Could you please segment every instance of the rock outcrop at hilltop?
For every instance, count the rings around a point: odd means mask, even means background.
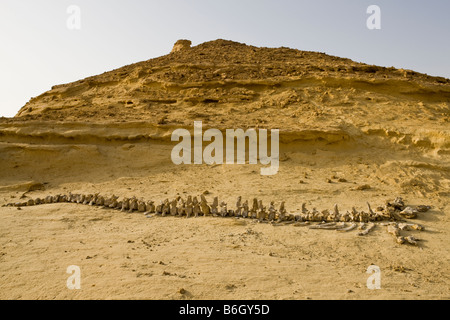
[[[251,127],[264,126],[298,129],[319,124],[326,125],[342,122],[358,126],[392,120],[419,124],[430,119],[441,124],[449,120],[448,107],[450,100],[450,79],[429,76],[408,70],[373,66],[321,53],[284,48],[260,48],[226,40],[217,40],[190,47],[190,41],[184,40],[176,43],[172,54],[134,64],[68,84],[54,86],[51,90],[29,101],[18,113],[16,118],[27,120],[52,120],[86,122],[98,122],[145,121],[156,124],[191,125],[194,120],[202,120],[205,124],[217,127],[234,126],[238,124]]]
[[[175,44],[173,48],[171,53],[173,53],[188,49],[191,47],[192,43],[190,40],[178,40]]]

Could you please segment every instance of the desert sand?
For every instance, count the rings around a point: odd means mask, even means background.
[[[367,236],[358,236],[356,231],[344,233],[289,225],[277,227],[250,219],[207,217],[194,218],[147,216],[79,204],[60,203],[37,206],[0,208],[0,299],[293,299],[450,299],[449,245],[450,175],[450,80],[406,70],[373,66],[319,53],[286,48],[259,48],[230,41],[218,40],[191,47],[182,45],[166,56],[138,63],[69,84],[59,85],[28,102],[13,119],[0,118],[0,205],[58,194],[78,193],[141,198],[156,201],[204,194],[210,203],[215,196],[232,208],[238,196],[250,201],[256,197],[265,203],[285,201],[288,212],[294,214],[301,211],[302,203],[319,210],[332,209],[335,203],[342,210],[366,210],[368,201],[374,209],[399,196],[410,206],[427,205],[432,209],[409,221],[424,226],[426,231],[406,231],[420,240],[417,246],[398,244],[380,223]],[[193,129],[194,121],[203,121],[204,128],[233,129],[263,128],[280,130],[280,167],[277,176],[261,176],[260,165],[174,165],[171,160],[172,132],[179,128]],[[373,264],[381,269],[381,290],[368,290],[366,269]],[[66,285],[70,264],[81,268],[81,290],[69,290]]]

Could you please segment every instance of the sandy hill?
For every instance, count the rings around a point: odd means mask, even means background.
[[[230,41],[218,40],[191,47],[187,47],[162,57],[134,64],[72,83],[55,86],[49,91],[31,100],[16,115],[26,119],[77,121],[149,121],[153,123],[184,124],[190,125],[194,119],[215,125],[243,124],[253,126],[267,123],[271,126],[298,128],[316,123],[336,123],[343,121],[357,124],[370,122],[375,123],[388,120],[407,121],[415,120],[419,121],[436,120],[441,123],[449,120],[446,105],[450,100],[450,80],[421,74],[414,71],[368,65],[320,53],[303,51],[286,48],[260,48]]]
[[[54,86],[51,90],[29,101],[13,119],[0,119],[0,204],[60,193],[94,193],[142,198],[156,202],[181,196],[205,194],[209,202],[216,196],[233,207],[237,196],[250,200],[256,197],[265,203],[285,201],[288,212],[297,213],[305,202],[309,208],[332,209],[336,202],[342,210],[366,210],[369,201],[374,208],[399,195],[410,205],[431,205],[433,210],[420,214],[416,222],[425,225],[426,231],[413,233],[422,240],[418,247],[400,246],[380,225],[365,238],[354,234],[274,226],[238,220],[161,218],[150,219],[103,209],[67,204],[17,208],[0,208],[0,283],[2,299],[109,299],[137,298],[142,299],[367,299],[449,298],[448,251],[450,168],[450,80],[406,70],[369,65],[320,53],[284,48],[260,48],[225,40],[218,40],[191,47],[188,41],[177,42],[172,53],[68,84]],[[276,176],[260,176],[259,165],[174,165],[169,157],[174,146],[169,137],[175,128],[191,128],[198,119],[211,128],[258,128],[280,129],[280,170]],[[65,291],[66,267],[75,264],[83,268],[83,291]],[[383,290],[371,291],[366,288],[367,266],[377,264],[382,270]]]

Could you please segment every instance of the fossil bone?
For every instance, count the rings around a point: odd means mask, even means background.
[[[221,202],[220,207],[220,214],[222,217],[226,217],[228,213],[227,207],[227,203],[223,202]]]
[[[162,212],[162,216],[166,216],[166,215],[170,214],[170,203],[168,199],[165,199],[163,203]]]
[[[412,245],[417,245],[417,241],[420,241],[412,236],[409,236],[405,237],[400,234],[400,230],[401,230],[398,224],[397,223],[393,223],[393,224],[388,225],[388,233],[392,234],[395,238],[397,242],[397,243],[401,244],[408,243]],[[403,227],[405,226],[403,225],[402,225]]]
[[[206,199],[203,194],[202,196],[201,194],[201,201],[200,205],[201,211],[204,216],[209,216],[211,213],[211,209],[208,204]]]
[[[242,217],[244,218],[248,218],[249,214],[249,205],[248,200],[246,200],[243,205],[242,212]]]
[[[280,221],[284,221],[286,218],[287,210],[285,208],[285,203],[283,200],[280,205],[278,217],[279,222]]]
[[[178,214],[178,201],[179,200],[175,199],[170,203],[170,215],[175,216]]]
[[[422,231],[426,229],[422,226],[417,224],[399,223],[398,226],[400,230],[413,230]]]
[[[130,200],[129,205],[129,211],[127,212],[131,213],[136,210],[138,209],[137,199],[134,197]]]
[[[431,211],[431,206],[421,205],[420,205],[416,208],[418,212],[423,212],[421,213],[428,212],[430,209]]]
[[[198,201],[197,197],[194,197],[193,200],[193,213],[195,217],[198,217],[201,212],[200,203]]]
[[[146,205],[145,201],[141,200],[142,201],[138,201],[138,212],[143,213],[144,213],[148,210],[146,210]]]
[[[402,198],[401,197],[397,197],[394,201],[390,202],[387,203],[387,205],[395,209],[395,210],[399,210],[401,211],[405,208],[405,204]]]
[[[344,228],[338,229],[335,231],[344,232],[348,232],[353,230],[357,228],[357,224],[355,223],[353,223],[349,226]]]
[[[259,200],[258,203],[258,208],[257,219],[260,221],[262,221],[266,219],[266,209],[263,204],[262,200]]]
[[[214,216],[218,216],[219,212],[218,208],[219,204],[218,197],[215,197],[211,206],[211,214]]]
[[[185,204],[185,209],[186,217],[189,218],[193,213],[193,208],[192,197],[190,196],[188,196],[188,198]]]
[[[416,219],[417,217],[418,211],[415,209],[411,207],[407,207],[399,213],[401,214],[400,215],[408,219]]]
[[[247,199],[243,203],[241,195],[237,198],[235,210],[228,210],[226,201],[222,201],[219,207],[219,198],[215,197],[212,205],[210,207],[204,195],[200,195],[200,203],[196,197],[188,196],[186,201],[180,197],[170,202],[167,198],[156,207],[153,201],[138,200],[136,197],[120,199],[116,196],[104,197],[97,193],[93,194],[73,194],[69,192],[68,196],[60,194],[33,199],[22,202],[10,203],[3,206],[21,208],[56,203],[71,203],[94,206],[129,212],[137,211],[151,217],[153,213],[164,216],[169,214],[173,216],[206,216],[211,215],[215,216],[243,218],[253,218],[255,222],[266,222],[270,221],[273,226],[291,225],[296,226],[307,226],[311,229],[328,230],[335,230],[341,232],[347,232],[356,229],[359,223],[360,230],[357,234],[361,236],[366,235],[374,229],[377,221],[381,225],[387,226],[388,232],[393,235],[396,241],[401,244],[406,243],[416,246],[419,240],[411,236],[403,236],[400,231],[409,231],[414,230],[421,231],[425,228],[417,224],[401,223],[405,221],[399,215],[409,218],[416,217],[418,212],[429,210],[430,206],[418,206],[417,209],[407,206],[401,198],[396,198],[393,202],[389,202],[383,207],[377,207],[377,212],[373,211],[371,205],[367,202],[368,212],[358,211],[354,208],[342,215],[336,203],[331,211],[327,210],[319,211],[315,208],[311,211],[306,208],[306,203],[302,203],[302,211],[298,214],[288,214],[284,202],[281,202],[278,212],[275,207],[275,203],[271,201],[267,211],[262,201],[254,198],[251,210]]]
[[[235,216],[237,217],[241,217],[242,215],[242,198],[240,195],[237,199],[236,204]]]
[[[376,227],[375,223],[371,222],[370,222],[365,230],[364,230],[360,232],[358,232],[358,236],[362,236],[366,235]]]
[[[268,213],[268,220],[270,221],[274,221],[276,216],[276,210],[274,204],[274,202],[271,202],[269,206]]]

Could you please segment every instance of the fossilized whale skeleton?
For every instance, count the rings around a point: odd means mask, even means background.
[[[385,205],[378,207],[374,211],[368,202],[368,211],[357,211],[353,206],[352,211],[340,212],[337,203],[332,210],[319,211],[315,208],[311,210],[306,208],[306,203],[303,203],[301,213],[294,214],[288,213],[283,202],[276,208],[274,202],[270,202],[268,209],[261,200],[254,198],[251,207],[248,200],[243,202],[242,197],[238,197],[234,209],[228,209],[228,205],[223,201],[219,203],[219,198],[215,197],[212,204],[209,204],[204,195],[200,195],[200,202],[196,196],[189,196],[185,199],[178,197],[170,202],[168,198],[157,205],[152,201],[147,201],[134,197],[121,199],[117,196],[104,197],[99,194],[74,194],[70,193],[66,195],[55,195],[42,198],[31,199],[25,202],[10,203],[2,207],[15,207],[19,208],[33,206],[57,203],[73,203],[112,209],[130,213],[137,212],[149,217],[158,216],[177,216],[189,218],[203,216],[224,217],[231,217],[243,219],[253,219],[254,221],[270,223],[274,226],[290,225],[299,226],[306,226],[311,229],[334,230],[341,232],[346,232],[359,229],[358,236],[366,235],[375,228],[377,222],[387,227],[387,231],[394,236],[397,242],[401,244],[406,243],[417,245],[418,240],[411,236],[405,237],[400,234],[400,230],[425,230],[421,225],[405,223],[405,219],[416,219],[419,212],[426,212],[432,208],[422,205],[415,208],[406,206],[402,198],[397,198],[393,201],[387,201]]]

